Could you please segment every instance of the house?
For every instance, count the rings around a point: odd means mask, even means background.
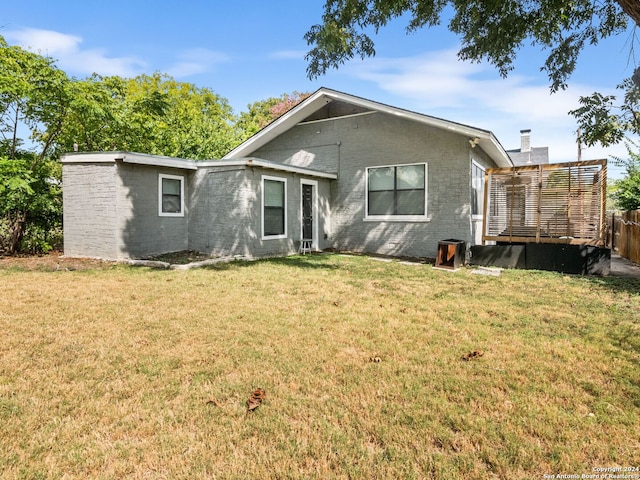
[[[524,129],[520,131],[521,137],[521,146],[519,149],[507,150],[507,153],[515,166],[538,165],[549,163],[548,147],[531,147],[531,129]]]
[[[197,161],[125,152],[71,153],[62,157],[65,255],[112,259],[143,258],[162,253],[189,249],[211,254],[254,257],[286,255],[298,251],[302,238],[309,239],[313,250],[333,249],[402,256],[435,258],[440,240],[455,238],[471,244],[481,243],[485,169],[512,167],[515,163],[490,131],[394,107],[335,91],[322,88],[219,160]]]

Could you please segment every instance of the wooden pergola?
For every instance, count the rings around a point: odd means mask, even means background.
[[[554,243],[604,245],[606,192],[606,160],[588,161],[488,169],[485,173],[483,242],[492,241],[507,243]]]

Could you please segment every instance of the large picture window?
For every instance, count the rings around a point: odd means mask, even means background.
[[[426,218],[426,164],[412,164],[410,165],[403,165],[379,167],[372,167],[367,169],[367,218],[376,219],[418,220]]]
[[[263,238],[285,238],[287,221],[286,216],[286,179],[274,177],[268,177],[264,176],[262,179],[262,187],[263,213],[262,218]]]
[[[180,176],[160,174],[159,177],[159,216],[184,216],[184,177]]]

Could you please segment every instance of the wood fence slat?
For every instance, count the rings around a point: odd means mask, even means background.
[[[622,215],[614,215],[611,224],[612,231],[611,234],[611,248],[617,251],[619,255],[632,261],[640,264],[640,210],[624,212]]]

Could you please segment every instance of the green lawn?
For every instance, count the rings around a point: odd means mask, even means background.
[[[580,277],[537,271],[506,271],[499,277],[443,272],[427,266],[336,255],[317,255],[232,264],[187,271],[164,271],[109,265],[81,271],[21,271],[0,265],[0,474],[1,479],[142,478],[365,478],[510,479],[589,474],[603,467],[640,467],[640,284],[639,280]],[[264,403],[248,414],[245,401],[258,386],[266,391]],[[465,362],[461,357],[475,351],[482,353]]]

